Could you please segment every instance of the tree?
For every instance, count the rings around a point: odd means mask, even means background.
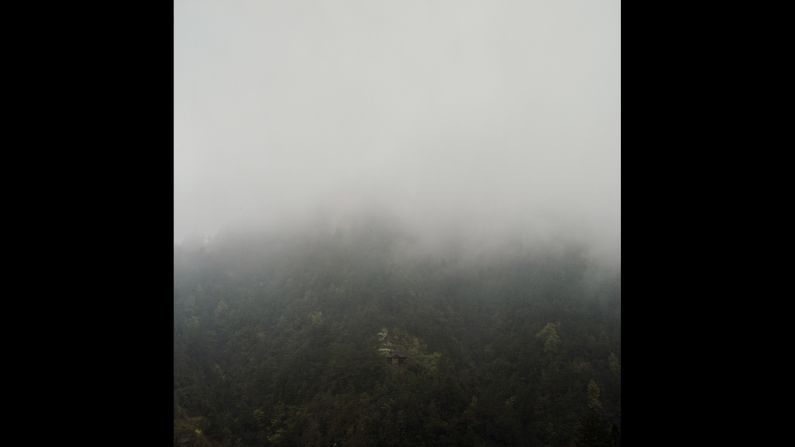
[[[592,379],[589,382],[587,390],[588,400],[588,407],[592,410],[597,412],[602,411],[602,404],[600,399],[601,391],[597,383]]]
[[[559,323],[552,323],[550,322],[540,331],[536,335],[536,337],[542,339],[544,344],[544,352],[550,353],[554,353],[558,351],[561,341],[558,332]]]

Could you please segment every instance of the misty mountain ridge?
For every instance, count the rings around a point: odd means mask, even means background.
[[[587,246],[573,242],[515,243],[507,236],[498,244],[481,244],[454,236],[434,245],[388,220],[367,219],[344,226],[307,226],[279,232],[229,231],[197,246],[175,246],[175,444],[186,445],[566,445],[592,435],[604,440],[619,427],[620,339],[620,272],[604,268],[588,254]],[[391,365],[386,357],[394,351],[406,356],[405,364]]]
[[[315,2],[176,0],[174,8],[174,446],[252,447],[448,446],[603,447],[619,445],[621,429],[621,2],[615,0],[546,2],[434,0]]]
[[[332,244],[338,248],[357,246],[366,247],[376,244],[383,248],[388,248],[393,255],[428,257],[463,258],[467,259],[512,256],[561,256],[564,251],[579,251],[594,266],[615,271],[620,269],[620,252],[604,250],[605,242],[583,228],[557,221],[518,220],[510,224],[506,222],[492,223],[481,221],[420,221],[399,216],[395,213],[373,210],[334,214],[317,212],[311,218],[295,219],[279,226],[255,224],[232,226],[213,234],[191,235],[174,244],[176,249],[184,252],[226,250],[238,245],[248,246],[244,251],[259,250],[264,254],[288,245]]]

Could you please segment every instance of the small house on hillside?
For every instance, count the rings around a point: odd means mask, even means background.
[[[387,358],[389,362],[393,365],[402,365],[407,357],[405,355],[398,351],[394,351],[390,353],[390,354]]]

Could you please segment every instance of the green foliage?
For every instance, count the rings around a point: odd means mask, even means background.
[[[185,417],[175,419],[174,424],[174,444],[178,446],[191,447],[212,447],[213,444],[204,436],[203,427],[205,424],[204,418],[200,417],[195,417],[191,418]]]
[[[547,323],[547,325],[540,331],[536,335],[537,338],[541,338],[544,343],[544,352],[551,353],[556,353],[559,349],[561,341],[558,331],[559,323]]]
[[[363,232],[290,238],[219,237],[215,245],[200,253],[175,252],[174,329],[175,446],[259,447],[268,446],[512,446],[611,445],[610,427],[620,427],[620,289],[613,279],[588,284],[588,266],[577,249],[531,254],[521,251],[481,260],[466,259],[443,250],[430,255],[411,255],[412,244],[396,233],[375,227]],[[400,368],[389,365],[384,357],[395,350],[408,357]]]
[[[600,398],[601,394],[601,391],[597,383],[593,379],[589,381],[587,390],[588,398],[588,405],[591,410],[601,411],[602,406]]]
[[[608,361],[609,368],[614,377],[618,378],[620,376],[621,366],[617,356],[611,352],[609,356]]]
[[[318,325],[322,323],[322,312],[318,311],[310,313],[309,318],[311,322],[315,325]]]
[[[408,358],[408,364],[429,375],[435,375],[438,371],[440,362],[442,358],[442,354],[438,352],[433,352],[429,351],[426,344],[418,337],[408,334],[405,330],[398,328],[394,328],[390,330],[383,328],[377,335],[379,340],[377,351],[381,356],[387,356],[394,351],[400,352]]]

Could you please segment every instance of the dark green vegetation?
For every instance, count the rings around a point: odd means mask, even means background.
[[[620,276],[597,273],[576,245],[555,249],[523,248],[518,244],[478,257],[454,245],[427,251],[415,250],[411,238],[378,225],[353,230],[277,237],[225,236],[205,248],[175,248],[174,363],[175,446],[616,446],[620,423]],[[407,357],[403,365],[390,365],[385,355],[397,349]]]

